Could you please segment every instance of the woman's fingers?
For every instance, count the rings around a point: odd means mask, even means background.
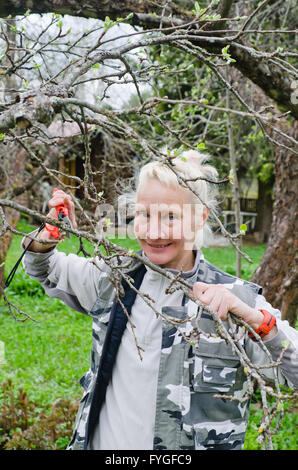
[[[77,225],[75,215],[75,207],[71,196],[67,194],[63,191],[58,189],[59,190],[54,191],[53,196],[50,200],[48,205],[52,208],[54,208],[60,205],[64,205],[68,210],[69,214],[69,218],[72,224],[73,228],[77,228]]]
[[[209,284],[198,282],[194,284],[192,291],[195,296],[203,303],[209,307],[213,311],[217,313],[222,320],[226,320],[228,312],[230,312],[241,318],[248,323],[252,325],[259,321],[259,312],[245,303],[231,292],[231,290],[220,284]]]
[[[198,282],[194,284],[192,291],[195,296],[203,303],[208,306],[211,310],[219,314],[221,319],[226,320],[227,316],[228,308],[228,300],[229,293],[222,285],[216,284],[209,284]]]
[[[50,207],[55,207],[62,204],[68,207],[72,204],[73,206],[72,198],[62,190],[57,190],[53,193],[53,197],[50,199],[49,204]]]

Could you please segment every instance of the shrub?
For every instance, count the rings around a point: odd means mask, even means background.
[[[11,380],[1,384],[0,421],[0,446],[5,450],[27,449],[36,450],[42,449],[53,450],[61,450],[66,448],[71,437],[76,414],[78,407],[78,403],[72,400],[59,398],[49,407],[45,409],[40,408],[30,401],[26,392],[21,387],[15,392]]]

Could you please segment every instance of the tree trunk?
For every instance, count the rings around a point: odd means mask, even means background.
[[[297,269],[297,250],[298,246],[297,237],[298,230],[297,203],[298,164],[296,154],[280,147],[275,150],[275,181],[273,215],[269,240],[265,254],[259,266],[252,277],[252,281],[261,285],[264,289],[264,294],[268,301],[281,310],[283,319],[287,319],[293,327],[297,319],[298,296],[297,285],[298,278]],[[295,122],[291,130],[286,131],[294,136],[297,131],[297,122]]]
[[[256,223],[254,235],[257,242],[260,243],[267,243],[269,239],[272,220],[273,203],[271,193],[272,187],[272,183],[267,184],[259,180],[258,188],[257,213]]]

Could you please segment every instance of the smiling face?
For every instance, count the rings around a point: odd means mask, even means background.
[[[165,268],[171,268],[186,271],[191,269],[194,264],[194,259],[193,248],[195,237],[195,231],[201,229],[208,215],[206,210],[201,210],[201,216],[198,216],[198,211],[194,211],[194,205],[191,199],[189,191],[181,187],[177,188],[167,186],[156,179],[149,179],[139,188],[137,196],[136,213],[134,224],[134,230],[142,249],[151,262]]]

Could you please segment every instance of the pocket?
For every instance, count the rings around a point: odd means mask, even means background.
[[[233,355],[231,350],[224,341],[217,340],[217,341],[212,340],[200,339],[199,346],[194,352],[194,364],[192,378],[193,389],[195,392],[216,393],[220,392],[225,393],[231,392],[235,388],[237,380],[237,373],[241,366],[238,356]]]
[[[246,427],[246,421],[240,418],[241,419],[230,419],[220,422],[206,422],[194,425],[195,449],[198,450],[241,450],[243,447],[245,439]]]
[[[225,395],[232,396],[236,393],[240,396],[244,393],[246,376],[243,371],[238,355],[234,355],[230,347],[222,340],[218,338],[201,338],[197,348],[193,350],[193,361],[191,374],[192,398],[192,408],[195,418],[193,422],[195,437],[195,449],[241,449],[244,441],[248,408],[247,404],[239,405],[238,401],[213,397],[216,395]]]
[[[233,367],[229,366],[214,364],[210,363],[210,361],[202,361],[202,365],[201,372],[194,374],[193,383],[193,387],[194,391],[201,392],[208,392],[212,393],[221,392],[230,392],[234,386],[236,382],[237,367]],[[201,360],[196,358],[195,358],[196,361]]]

